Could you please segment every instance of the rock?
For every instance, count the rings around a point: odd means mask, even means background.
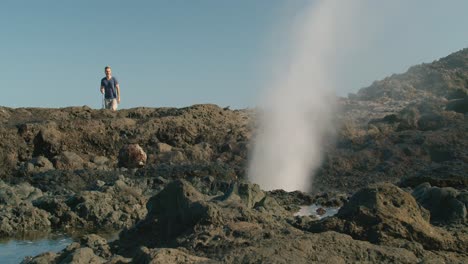
[[[139,188],[128,186],[123,180],[117,180],[113,185],[105,186],[100,190],[92,191],[84,191],[68,200],[67,203],[72,211],[81,218],[88,228],[101,229],[118,230],[125,227],[129,227],[137,221],[144,218],[147,212],[145,207],[146,199]]]
[[[77,154],[73,152],[68,151],[64,151],[58,155],[53,158],[53,161],[56,168],[62,170],[74,170],[81,169],[83,168],[85,163],[83,159]]]
[[[77,228],[81,228],[86,226],[85,221],[78,216],[75,212],[71,211],[71,209],[64,200],[52,197],[46,196],[36,200],[33,203],[34,206],[40,209],[47,211],[51,215],[50,219],[52,227],[57,228],[61,228],[66,229],[75,227]]]
[[[430,220],[434,223],[452,224],[455,223],[466,223],[467,214],[466,205],[459,191],[450,187],[438,188],[440,187],[433,187],[428,183],[424,183],[415,188],[415,190],[411,193],[422,206],[430,211],[431,216]]]
[[[449,102],[446,106],[446,110],[450,111],[454,111],[459,113],[463,113],[464,114],[468,112],[468,96],[464,97],[466,98],[460,99],[456,99]]]
[[[161,263],[201,263],[205,264],[212,263],[218,263],[214,261],[207,258],[191,255],[182,251],[177,249],[165,248],[148,249],[147,247],[142,247],[139,256],[136,257],[135,262],[138,263],[156,264]]]
[[[48,158],[51,158],[59,154],[62,150],[62,136],[61,132],[56,129],[56,123],[51,123],[45,128],[41,129],[37,136],[34,139],[34,151],[33,156],[38,156],[42,155]]]
[[[174,164],[183,163],[187,161],[187,158],[182,151],[176,150],[172,150],[172,151],[160,153],[158,156],[158,161],[166,163]]]
[[[33,258],[27,259],[20,263],[23,264],[49,264],[54,263],[56,258],[57,258],[57,254],[54,252],[46,252],[36,256]]]
[[[165,143],[160,142],[156,144],[156,150],[160,153],[164,153],[172,151],[172,146],[169,145]]]
[[[80,264],[97,263],[95,264],[101,263],[105,263],[106,261],[105,259],[100,257],[95,254],[94,253],[92,249],[87,247],[82,247],[84,248],[79,248],[71,252],[67,255],[65,256],[61,262],[62,263],[73,263]]]
[[[108,245],[107,240],[95,234],[89,234],[91,235],[86,235],[80,239],[80,243],[82,247],[83,246],[91,248],[95,254],[106,259],[111,257],[112,254],[110,250],[110,246]]]
[[[34,231],[42,231],[42,232],[50,230],[51,226],[51,222],[49,220],[50,215],[46,211],[36,208],[29,204],[23,203],[19,205],[14,207],[0,205],[0,237],[9,237],[23,233]]]
[[[34,200],[39,198],[44,195],[41,190],[32,186],[28,183],[21,183],[17,185],[10,186],[2,181],[0,181],[0,205],[16,206],[25,203],[29,204]]]
[[[100,166],[105,166],[109,161],[110,160],[106,157],[102,156],[94,156],[91,161],[97,165]]]
[[[310,230],[316,232],[322,230],[334,230],[348,234],[357,239],[364,240],[379,244],[392,243],[392,240],[404,239],[420,243],[426,249],[442,249],[454,251],[458,251],[463,250],[459,243],[447,233],[430,225],[429,222],[429,213],[418,205],[415,199],[408,193],[391,184],[377,184],[363,189],[362,189],[352,196],[347,204],[340,208],[336,216],[328,218],[321,222],[312,224]]]
[[[265,198],[265,194],[260,188],[257,184],[252,184],[242,183],[240,184],[234,183],[221,199],[225,201],[228,200],[236,200],[240,199],[242,203],[246,205],[249,208],[253,208],[257,203],[261,201]]]
[[[25,168],[25,172],[29,174],[33,174],[45,172],[55,169],[53,165],[47,158],[43,156],[39,156],[39,157],[34,158],[29,162],[27,163]]]
[[[119,166],[129,168],[137,168],[145,165],[146,164],[147,156],[146,154],[141,147],[137,144],[131,144],[124,146],[119,152],[119,156],[118,158],[119,162]]]
[[[211,147],[208,143],[200,143],[195,145],[187,151],[187,155],[190,160],[197,161],[204,161],[206,162],[211,160],[214,152],[213,151]]]
[[[417,107],[413,106],[410,106],[405,109],[399,113],[399,117],[397,118],[401,121],[398,128],[399,130],[416,129],[418,128],[418,122],[420,118],[420,113]]]
[[[325,214],[326,212],[327,211],[323,208],[321,207],[316,210],[317,215],[321,216]]]

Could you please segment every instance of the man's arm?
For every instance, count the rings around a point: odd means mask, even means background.
[[[101,86],[100,89],[101,93],[104,94],[104,86]]]
[[[116,84],[117,99],[117,103],[120,103],[120,89],[119,84]]]

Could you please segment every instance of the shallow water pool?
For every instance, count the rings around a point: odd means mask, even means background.
[[[5,264],[16,263],[20,263],[25,257],[30,256],[35,256],[41,253],[49,251],[57,252],[65,248],[69,244],[73,241],[70,237],[64,234],[50,234],[45,237],[43,236],[40,238],[26,238],[6,240],[0,240],[0,263]]]

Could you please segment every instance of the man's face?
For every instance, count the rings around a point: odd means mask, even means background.
[[[111,69],[106,69],[105,72],[106,76],[109,77],[111,76]]]

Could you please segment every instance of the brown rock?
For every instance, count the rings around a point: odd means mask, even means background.
[[[319,216],[320,214],[320,216],[325,214],[326,212],[327,211],[323,208],[321,207],[317,209],[316,212]]]
[[[157,142],[156,148],[159,153],[163,153],[170,152],[172,150],[172,146],[171,146],[168,144],[159,142],[158,144]]]
[[[85,163],[83,159],[77,154],[73,152],[68,151],[64,151],[58,155],[53,158],[53,160],[54,164],[57,169],[66,170],[71,170],[82,169]]]
[[[315,223],[311,225],[310,231],[318,231],[333,230],[351,235],[353,237],[360,240],[366,240],[378,244],[391,244],[394,240],[403,239],[420,243],[425,249],[443,249],[453,251],[462,251],[463,242],[456,242],[454,238],[446,232],[430,225],[428,211],[417,204],[416,200],[410,194],[391,184],[387,183],[378,184],[362,189],[352,196],[349,202],[343,206],[335,217],[327,218],[324,222]]]
[[[141,147],[137,144],[131,144],[124,146],[119,152],[118,161],[119,159],[119,166],[130,168],[135,168],[140,167],[145,165],[147,160],[147,155]]]

